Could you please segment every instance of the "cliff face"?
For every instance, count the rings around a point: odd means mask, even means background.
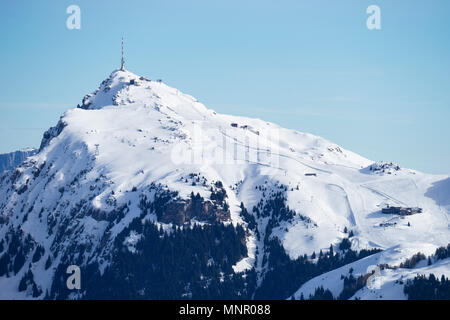
[[[0,174],[7,170],[10,170],[14,168],[20,164],[28,157],[33,155],[37,153],[37,149],[25,149],[27,150],[22,150],[16,151],[9,153],[4,154],[0,154]]]
[[[177,225],[182,225],[192,219],[195,219],[199,221],[205,221],[210,223],[217,222],[222,222],[230,220],[230,212],[219,207],[211,201],[205,201],[202,199],[198,200],[192,199],[184,200],[174,201],[168,204],[160,220],[164,223],[173,223]]]

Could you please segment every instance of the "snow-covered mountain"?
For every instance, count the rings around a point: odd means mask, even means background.
[[[20,164],[28,157],[33,155],[37,153],[38,150],[31,148],[28,149],[20,150],[8,153],[2,154],[0,154],[0,174],[7,170],[10,170],[14,168]]]
[[[80,106],[64,113],[57,125],[45,132],[39,152],[15,169],[0,175],[0,298],[80,298],[93,297],[86,288],[73,292],[64,289],[67,266],[73,264],[82,267],[82,275],[89,274],[91,284],[106,283],[107,279],[130,267],[126,259],[154,259],[145,254],[151,233],[145,226],[150,223],[176,238],[175,225],[194,230],[194,225],[242,226],[245,233],[239,240],[245,245],[233,258],[227,256],[225,260],[234,262],[231,271],[208,250],[206,267],[221,266],[219,285],[230,277],[252,271],[256,278],[255,287],[263,286],[268,272],[274,269],[270,263],[270,242],[277,238],[291,260],[328,251],[331,245],[336,251],[344,238],[348,238],[353,251],[378,248],[386,251],[376,254],[385,256],[395,251],[397,260],[406,259],[418,251],[432,251],[449,243],[450,175],[431,175],[385,163],[375,163],[320,137],[283,128],[262,120],[218,114],[195,99],[159,81],[150,80],[127,71],[116,70],[102,83],[97,91],[84,97]],[[381,210],[385,205],[423,208],[421,213],[409,216],[381,214]],[[145,298],[150,296],[151,286],[132,289],[127,281],[120,290],[133,290]],[[185,282],[183,297],[196,297],[192,282]],[[217,235],[211,246],[220,246],[224,243]],[[283,298],[287,298],[301,288],[287,291]],[[110,288],[102,297],[106,296],[119,288]],[[407,250],[394,251],[398,246],[411,248]],[[443,267],[446,275],[450,275],[448,264]],[[204,278],[203,271],[199,271],[199,280]],[[126,274],[132,277],[135,270]]]

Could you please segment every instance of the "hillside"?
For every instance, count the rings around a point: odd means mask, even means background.
[[[417,242],[417,249],[438,247],[449,244],[450,180],[449,175],[431,175],[404,168],[388,166],[388,170],[372,170],[381,166],[320,137],[283,128],[262,120],[218,114],[195,99],[159,81],[153,81],[126,71],[116,70],[102,83],[97,91],[84,97],[80,105],[65,112],[57,125],[45,132],[39,152],[15,169],[0,175],[0,298],[94,298],[123,293],[125,298],[157,297],[157,288],[166,286],[176,276],[164,275],[165,282],[158,284],[159,268],[171,261],[174,266],[193,265],[179,274],[180,287],[174,285],[167,298],[196,297],[228,297],[222,286],[233,292],[232,298],[258,296],[258,287],[264,287],[267,273],[275,268],[270,264],[271,241],[278,240],[290,260],[335,248],[352,232],[351,249],[355,251],[381,249],[386,256],[395,250],[397,259],[405,259],[414,254],[416,246],[398,253],[395,248]],[[72,264],[79,265],[91,284],[76,293],[65,290],[65,269]],[[423,213],[405,217],[381,214],[381,208],[388,205],[423,208]],[[182,251],[181,246],[193,254],[178,261],[172,250]],[[109,282],[112,287],[94,294],[94,287]],[[155,274],[147,276],[134,264],[154,270]],[[217,288],[203,282],[205,275],[217,281]],[[124,280],[122,272],[143,281]],[[154,258],[158,251],[169,260],[162,261]],[[198,248],[197,239],[205,239],[205,248]],[[296,289],[275,298],[288,298]],[[254,277],[254,289],[250,289],[250,277]]]

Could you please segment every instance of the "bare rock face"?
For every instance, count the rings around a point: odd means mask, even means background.
[[[59,135],[67,125],[65,122],[60,119],[56,126],[54,126],[50,128],[45,132],[44,132],[40,147],[39,146],[39,151],[43,150],[50,142],[51,140]]]
[[[189,205],[187,202],[183,201],[175,201],[168,204],[161,218],[161,222],[166,223],[173,223],[177,225],[181,225],[185,223],[189,218],[190,217],[186,217],[186,215],[189,211],[188,212]]]
[[[213,223],[218,222],[231,221],[231,216],[229,206],[226,200],[227,196],[226,191],[220,181],[210,186],[211,195],[205,199],[198,193],[195,195],[192,191],[189,197],[185,198],[179,196],[178,192],[168,189],[166,186],[151,184],[147,190],[144,190],[140,197],[140,208],[142,212],[146,214],[151,213],[155,213],[158,221],[166,224],[171,223],[178,225],[182,225],[188,223],[193,220],[200,222]],[[145,194],[152,194],[150,197]]]
[[[164,223],[173,223],[177,225],[182,225],[193,219],[199,221],[212,223],[215,222],[221,222],[230,220],[230,214],[229,209],[225,209],[220,207],[216,204],[208,200],[206,201],[201,198],[191,199],[185,200],[178,200],[168,203],[161,217],[160,221]]]

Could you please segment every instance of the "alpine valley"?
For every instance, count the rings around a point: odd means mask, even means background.
[[[373,162],[320,137],[283,128],[262,120],[218,114],[195,99],[160,81],[151,80],[121,69],[113,72],[94,93],[85,96],[79,106],[64,113],[57,124],[45,132],[38,152],[28,157],[23,163],[0,174],[0,299],[356,299],[450,298],[450,233],[449,228],[450,198],[450,176],[426,174],[387,162]],[[67,268],[72,265],[80,267],[81,289],[69,290]],[[389,206],[393,212],[381,212]]]

